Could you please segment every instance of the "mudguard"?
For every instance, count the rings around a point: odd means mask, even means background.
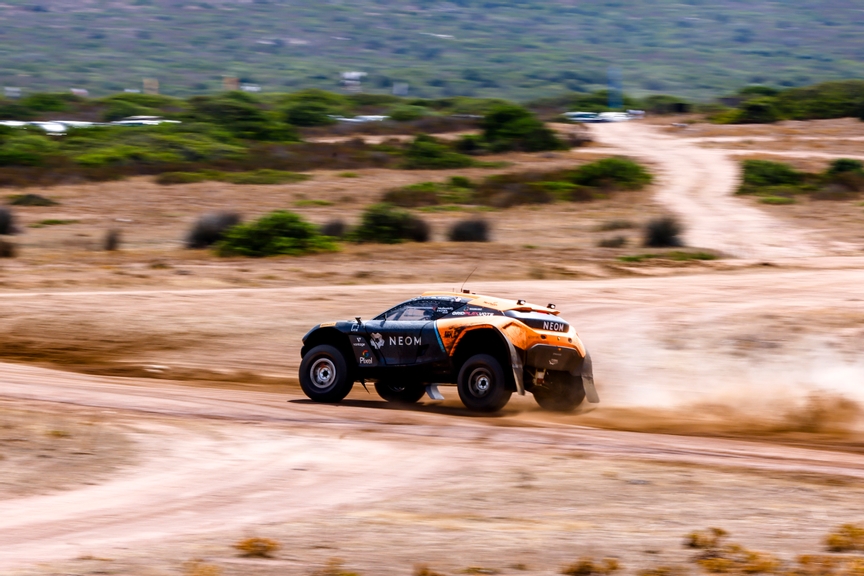
[[[595,386],[593,375],[593,367],[590,354],[586,351],[585,357],[581,367],[581,373],[583,385],[586,394],[586,398],[589,403],[599,403],[600,399]],[[575,371],[572,373],[574,376],[578,375]]]
[[[504,331],[497,326],[494,326],[508,346],[510,355],[511,362],[517,393],[522,396],[525,396],[525,391],[523,379],[523,364],[520,356],[510,339]]]

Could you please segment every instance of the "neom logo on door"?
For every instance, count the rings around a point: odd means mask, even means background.
[[[421,345],[422,341],[421,337],[404,336],[389,336],[388,345],[398,345],[402,346],[407,345]]]

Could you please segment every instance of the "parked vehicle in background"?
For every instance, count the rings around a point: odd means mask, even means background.
[[[573,122],[587,123],[600,122],[599,114],[594,112],[583,112],[578,111],[574,112],[566,112],[561,115]]]

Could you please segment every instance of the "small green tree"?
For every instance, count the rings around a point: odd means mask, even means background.
[[[774,123],[782,118],[776,106],[776,99],[766,97],[749,100],[741,104],[740,109],[733,123],[744,124]]]
[[[225,231],[223,239],[216,244],[217,252],[223,256],[238,255],[242,256],[261,257],[277,255],[290,255],[295,256],[310,253],[336,251],[338,248],[331,238],[321,235],[318,228],[294,213],[286,211],[275,211],[247,224],[240,224],[232,227]]]
[[[605,188],[640,189],[652,182],[652,176],[642,165],[629,159],[615,157],[602,159],[579,167],[572,173],[571,180],[576,185]]]
[[[329,116],[335,114],[336,110],[329,106],[324,102],[311,100],[303,100],[290,105],[284,109],[284,113],[285,121],[291,125],[304,127],[330,125],[337,121]]]
[[[471,166],[474,162],[471,158],[454,151],[447,145],[428,135],[420,134],[415,139],[407,148],[404,154],[405,158],[403,167],[407,169],[441,169],[462,168]]]
[[[352,232],[351,237],[355,242],[361,242],[393,244],[408,240],[420,242],[428,241],[430,234],[429,226],[425,222],[406,211],[387,203],[379,203],[371,206],[364,211],[360,225]]]
[[[565,144],[558,139],[552,131],[548,128],[528,110],[520,106],[509,104],[495,107],[484,117],[481,125],[483,129],[483,136],[494,151],[518,150],[533,152],[566,148]]]

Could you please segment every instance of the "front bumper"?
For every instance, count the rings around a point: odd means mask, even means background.
[[[586,353],[583,358],[577,349],[541,344],[532,347],[527,351],[526,366],[541,370],[565,371],[574,376],[581,376],[587,399],[589,403],[598,403],[599,399],[593,377],[593,366],[590,354]]]

